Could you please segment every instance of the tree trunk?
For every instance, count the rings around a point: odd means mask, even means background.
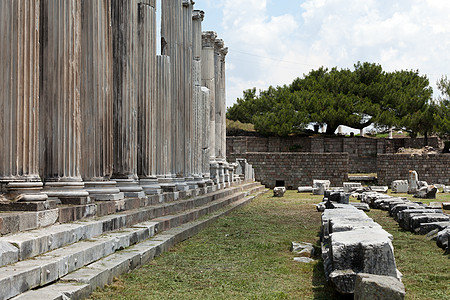
[[[334,134],[339,126],[340,125],[335,125],[327,124],[326,134],[330,135],[334,135]]]
[[[429,132],[425,131],[424,136],[424,145],[425,147],[429,145],[428,133]]]

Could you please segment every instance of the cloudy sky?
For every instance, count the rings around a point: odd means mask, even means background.
[[[450,74],[450,1],[446,0],[196,0],[195,9],[205,10],[203,29],[216,31],[230,49],[227,58],[227,106],[231,106],[242,95],[242,91],[253,87],[264,89],[271,85],[282,85],[290,82],[295,78],[321,66],[329,67],[350,68],[358,61],[367,61],[381,64],[385,70],[390,71],[401,69],[417,69],[428,76],[433,86],[442,75]]]

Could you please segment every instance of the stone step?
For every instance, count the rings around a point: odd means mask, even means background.
[[[212,222],[251,201],[256,196],[248,196],[228,204],[225,210],[217,211],[200,220],[192,221],[170,229],[147,240],[103,258],[83,268],[77,270],[61,278],[57,283],[24,293],[12,299],[44,299],[48,300],[57,299],[84,299],[94,290],[112,282],[113,278],[130,271],[145,264],[162,253],[167,251],[174,245],[196,234]]]
[[[145,240],[152,236],[159,230],[168,230],[174,227],[196,219],[214,211],[216,211],[231,203],[241,200],[245,197],[245,193],[239,191],[231,195],[211,202],[199,207],[186,210],[181,213],[166,216],[154,219],[150,222],[139,223],[130,228],[124,228],[85,240],[48,252],[33,259],[29,259],[18,262],[12,265],[0,268],[0,299],[9,299],[22,293],[34,288],[41,287],[54,282],[70,273],[118,251]],[[154,240],[161,239],[162,235]]]
[[[210,186],[206,188],[174,193],[166,193],[159,195],[150,196],[144,199],[131,198],[115,201],[97,201],[93,203],[84,205],[59,205],[55,208],[43,211],[25,212],[0,212],[0,235],[5,235],[32,230],[49,226],[58,223],[68,223],[88,218],[105,216],[121,212],[175,201],[205,195],[206,193],[210,195],[216,192],[220,193],[229,189],[221,190],[217,190],[217,186]],[[245,182],[239,185],[235,184],[232,188],[241,188],[244,186],[252,186],[256,182]]]
[[[61,224],[39,229],[3,237],[0,238],[0,266],[4,266],[12,263],[39,255],[79,241],[92,238],[104,233],[131,226],[138,223],[143,222],[153,218],[175,213],[204,205],[214,200],[245,189],[252,193],[260,190],[264,188],[256,183],[251,183],[242,186],[214,192],[209,194],[189,199],[155,205],[148,207],[129,211],[118,214],[102,217],[95,220],[80,221],[68,224]]]

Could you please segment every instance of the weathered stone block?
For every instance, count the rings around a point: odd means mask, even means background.
[[[274,193],[274,197],[284,197],[285,191],[286,193],[286,188],[284,187],[275,187],[273,191]]]
[[[408,187],[409,189],[408,181],[406,180],[397,180],[392,182],[392,192],[395,193],[408,193]]]
[[[329,180],[313,180],[313,184],[314,192],[315,195],[324,195],[325,191],[326,189],[327,191],[330,187],[331,183]]]
[[[19,252],[18,248],[8,242],[0,241],[0,266],[3,266],[17,262],[19,258]]]
[[[370,274],[360,273],[356,275],[354,295],[354,300],[366,300],[370,299],[387,300],[403,300],[405,297],[405,288],[401,281],[395,278],[388,276],[382,276]]]

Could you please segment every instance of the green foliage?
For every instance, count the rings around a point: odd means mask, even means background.
[[[289,86],[271,87],[257,95],[255,88],[244,92],[244,97],[228,110],[227,116],[231,119],[254,124],[256,130],[264,134],[284,136],[297,133],[303,129],[309,124],[327,125],[327,134],[333,134],[339,125],[344,125],[357,129],[362,129],[372,124],[380,128],[388,128],[393,127],[406,129],[410,134],[415,135],[419,133],[425,135],[434,131],[438,108],[432,101],[432,90],[426,76],[421,76],[418,71],[405,71],[385,72],[380,65],[372,63],[358,63],[354,65],[354,70],[334,68],[330,70],[323,67],[312,71],[303,77],[295,79]],[[447,84],[447,92],[450,89]]]
[[[436,131],[441,137],[449,139],[450,137],[450,82],[447,77],[443,77],[438,83],[438,87],[444,96],[436,106],[434,113],[434,118],[436,122]]]

